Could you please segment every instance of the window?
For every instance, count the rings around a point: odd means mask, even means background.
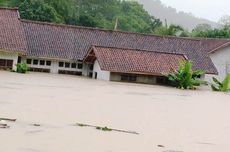
[[[58,73],[61,74],[75,75],[81,76],[82,74],[82,72],[73,71],[63,70],[59,70]]]
[[[27,64],[31,64],[32,63],[32,59],[28,59],[26,60]]]
[[[8,67],[12,67],[13,63],[13,60],[7,60],[6,65]]]
[[[165,77],[157,77],[156,80],[157,84],[167,84],[167,78]]]
[[[18,57],[18,63],[21,63],[21,59],[22,59],[19,55]]]
[[[46,65],[48,66],[51,66],[51,61],[46,61]]]
[[[132,75],[121,75],[121,81],[134,82],[136,81],[137,77],[138,76]]]
[[[80,62],[78,65],[78,69],[82,69],[83,67],[83,66]]]
[[[12,69],[13,64],[13,60],[10,60],[0,59],[0,69],[8,70],[6,69]]]
[[[76,63],[72,63],[71,66],[71,68],[76,68]]]
[[[29,71],[38,72],[50,73],[50,69],[36,68],[30,68]]]
[[[89,65],[89,69],[92,70],[93,70],[94,65],[93,67],[93,65]]]
[[[33,60],[33,65],[38,65],[38,60]]]
[[[40,65],[45,65],[45,61],[44,60],[40,60]]]
[[[5,66],[6,64],[6,60],[2,59],[0,59],[0,66]]]
[[[66,62],[65,64],[65,68],[70,68],[70,63]]]
[[[59,62],[59,67],[64,67],[64,62]]]

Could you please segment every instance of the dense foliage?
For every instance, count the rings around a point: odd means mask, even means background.
[[[219,24],[222,25],[218,28],[213,28],[207,24],[200,24],[190,32],[186,30],[182,27],[178,25],[167,25],[167,20],[164,26],[161,21],[150,15],[139,3],[134,0],[68,0],[0,0],[0,6],[15,7],[19,7],[21,18],[26,19],[39,21],[43,21],[67,24],[84,26],[91,27],[95,27],[107,29],[115,29],[125,31],[137,32],[146,33],[153,33],[159,35],[167,35],[183,37],[194,37],[217,38],[230,38],[230,16],[225,16],[221,19]]]
[[[227,74],[227,75],[223,81],[221,83],[219,80],[214,77],[213,76],[213,81],[216,83],[211,85],[213,91],[216,91],[225,92],[229,91],[230,83],[230,74]]]
[[[23,74],[27,72],[29,70],[27,64],[25,63],[19,63],[16,65],[17,69],[16,72],[19,73],[23,73]]]
[[[0,0],[0,5],[4,6],[19,7],[21,18],[40,21],[44,21],[60,23],[78,25],[103,28],[108,29],[113,29],[117,23],[117,30],[118,30],[147,33],[151,33],[154,29],[162,24],[160,20],[153,17],[149,15],[147,11],[138,3],[133,1],[113,0]]]
[[[189,33],[182,27],[178,25],[174,25],[172,24],[168,26],[167,24],[164,26],[160,26],[156,28],[155,27],[154,34],[161,35],[177,36],[182,37],[188,37],[189,35]]]
[[[196,37],[214,38],[230,38],[230,26],[226,25],[224,25],[219,28],[212,28],[210,25],[202,24],[200,25],[199,25],[192,31],[191,36]]]
[[[202,81],[199,79],[205,72],[201,70],[192,71],[192,62],[190,61],[181,61],[179,65],[179,69],[178,70],[172,69],[174,70],[167,75],[168,79],[171,83],[171,85],[177,87],[181,89],[196,89],[196,86],[200,86],[202,84],[206,84],[206,82]]]

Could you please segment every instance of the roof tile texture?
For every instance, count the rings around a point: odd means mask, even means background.
[[[28,55],[35,56],[40,56],[58,58],[75,59],[82,60],[87,53],[89,49],[92,45],[108,47],[127,48],[140,50],[144,50],[162,52],[170,53],[185,54],[193,63],[195,69],[202,69],[207,71],[207,73],[218,73],[207,53],[206,49],[208,49],[206,45],[203,44],[201,40],[195,39],[184,38],[170,37],[166,37],[150,35],[134,33],[122,32],[88,28],[69,26],[28,21],[22,21],[26,36],[26,39],[28,43]]]
[[[16,9],[7,9],[1,8],[0,11],[0,50],[6,51],[21,52],[25,53],[26,51],[26,47],[25,38],[22,26],[20,21],[18,18],[18,13]]]
[[[193,61],[193,65],[195,69],[201,69],[206,70],[207,73],[218,73],[207,52],[209,52],[229,42],[229,40],[192,39],[188,38],[166,37],[134,33],[88,28],[55,24],[22,20],[18,20],[18,14],[16,9],[8,9],[0,8],[0,50],[15,51],[19,51],[26,52],[28,56],[52,58],[64,59],[83,60],[89,49],[93,45],[97,46],[121,48],[162,52],[167,53],[185,54],[188,59],[189,60]]]
[[[180,60],[186,60],[184,56],[184,55],[175,54],[163,53],[148,51],[135,50],[119,48],[111,48],[97,47],[93,47],[94,52],[101,68],[103,70],[115,72],[128,73],[136,73],[161,75],[170,72],[171,69],[176,69],[178,68],[178,64]]]

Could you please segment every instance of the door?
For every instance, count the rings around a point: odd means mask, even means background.
[[[97,79],[97,72],[95,72],[95,79]]]
[[[13,65],[13,60],[1,59],[0,60],[0,69],[9,70],[7,69],[12,69]]]

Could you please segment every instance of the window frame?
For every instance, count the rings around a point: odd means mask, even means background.
[[[59,62],[59,65],[58,66],[63,68],[64,66],[64,62]]]
[[[52,65],[52,61],[48,60],[46,60],[46,66],[51,66]],[[49,63],[49,64],[48,65],[48,63]]]
[[[45,66],[46,62],[45,60],[39,60],[39,65],[44,66]]]
[[[78,63],[77,65],[77,69],[83,69],[83,63]]]
[[[26,63],[29,65],[33,64],[32,63],[32,59],[26,59]],[[29,61],[31,62],[28,62]]]
[[[33,60],[33,65],[38,65],[39,61],[40,60],[34,59]],[[36,62],[36,63],[35,64],[35,62]]]
[[[65,66],[63,67],[67,68],[70,68],[70,63],[69,62],[65,62]]]

